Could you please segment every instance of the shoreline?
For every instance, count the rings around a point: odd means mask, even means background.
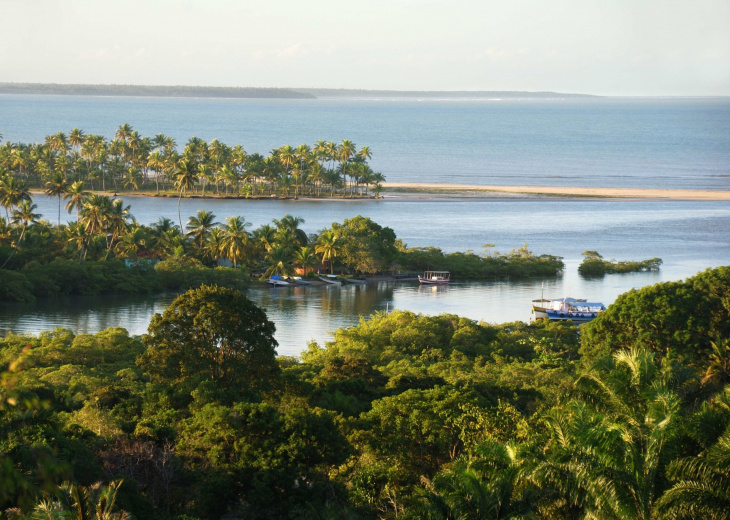
[[[282,201],[351,202],[401,200],[405,199],[446,201],[450,200],[479,199],[489,200],[550,198],[558,200],[563,199],[598,199],[643,200],[710,201],[730,201],[730,190],[645,189],[627,188],[571,187],[537,186],[518,185],[513,186],[392,182],[386,182],[382,184],[385,189],[378,200],[374,196],[354,197],[270,197],[266,196],[244,197],[215,195],[185,194],[182,198],[186,199],[256,201]],[[179,196],[171,193],[122,192],[94,190],[97,194],[116,197],[176,198]],[[32,194],[43,194],[44,190],[30,189]]]
[[[661,189],[614,188],[565,187],[533,186],[500,186],[422,183],[387,182],[382,185],[388,193],[393,194],[397,193],[407,196],[422,196],[435,195],[473,197],[486,197],[523,196],[527,197],[533,196],[617,199],[650,199],[712,201],[730,201],[730,190],[707,190]]]

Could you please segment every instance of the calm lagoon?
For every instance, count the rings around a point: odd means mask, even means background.
[[[621,293],[658,282],[683,279],[707,268],[730,264],[730,206],[722,202],[649,201],[612,201],[600,199],[500,198],[489,200],[450,201],[397,199],[379,201],[347,202],[329,201],[251,201],[183,199],[181,208],[184,220],[200,208],[214,212],[220,221],[227,216],[242,215],[256,227],[288,213],[306,219],[302,226],[309,234],[359,214],[370,217],[382,226],[390,226],[408,246],[438,246],[447,252],[473,250],[481,253],[483,244],[492,243],[497,251],[505,252],[527,243],[532,253],[562,256],[567,266],[561,277],[542,280],[479,283],[456,280],[449,287],[422,287],[415,283],[377,282],[366,286],[274,288],[258,287],[250,289],[247,296],[264,308],[277,327],[278,353],[297,356],[312,338],[323,345],[337,328],[351,326],[374,312],[398,309],[427,314],[451,313],[481,321],[496,323],[530,319],[530,300],[539,297],[582,297],[610,304]],[[147,298],[77,298],[38,302],[32,305],[0,304],[0,332],[34,333],[60,326],[79,332],[95,332],[111,326],[123,326],[133,334],[143,334],[153,314],[161,311],[175,297],[170,293]],[[631,260],[659,257],[665,261],[660,272],[612,275],[599,279],[584,279],[576,273],[584,250],[598,250],[606,259]],[[162,216],[177,221],[177,200],[128,196],[132,214],[141,223],[150,224]],[[38,194],[34,199],[43,215],[54,219],[58,201]]]

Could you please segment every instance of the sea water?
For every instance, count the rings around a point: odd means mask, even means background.
[[[269,154],[272,149],[285,145],[314,144],[317,140],[338,141],[349,138],[359,147],[366,145],[373,151],[371,166],[393,182],[425,182],[494,185],[523,185],[699,189],[730,189],[730,98],[606,98],[531,100],[326,99],[300,100],[0,95],[0,135],[13,142],[42,142],[45,136],[61,131],[67,134],[74,128],[112,138],[117,127],[127,122],[144,137],[162,133],[172,136],[181,148],[192,135],[208,141],[216,138],[230,145],[241,144],[248,153]]]
[[[392,181],[479,184],[523,184],[661,188],[730,189],[730,103],[725,99],[494,101],[296,100],[233,100],[35,96],[0,96],[0,132],[7,141],[40,142],[47,134],[79,128],[111,137],[119,124],[128,122],[143,135],[170,134],[182,145],[191,135],[243,145],[248,152],[265,153],[282,144],[348,139],[373,148],[373,166]],[[450,287],[425,288],[413,283],[384,282],[354,287],[258,288],[247,291],[276,324],[279,353],[297,355],[311,338],[323,344],[337,328],[351,326],[374,312],[399,309],[428,314],[451,313],[491,323],[530,319],[530,300],[539,297],[582,297],[611,304],[621,292],[659,282],[684,279],[708,267],[730,264],[730,204],[725,202],[581,199],[500,196],[489,199],[419,200],[386,193],[385,201],[263,201],[183,199],[181,205],[183,223],[200,208],[214,212],[220,222],[228,216],[242,216],[255,227],[287,214],[304,218],[303,229],[310,234],[359,214],[393,230],[409,246],[436,246],[447,252],[471,250],[481,254],[483,244],[494,244],[492,251],[507,252],[527,244],[532,253],[562,256],[567,264],[562,276],[541,280],[476,283],[456,279]],[[0,305],[0,332],[35,333],[62,325],[78,332],[94,332],[110,326],[123,326],[134,334],[143,334],[153,313],[162,311],[175,295],[166,294],[148,298],[76,298],[41,302],[31,305]],[[600,279],[584,279],[576,272],[584,250],[596,250],[608,259],[633,260],[660,257],[664,262],[659,272],[610,275]],[[138,222],[150,224],[163,216],[177,222],[177,199],[124,198]],[[56,222],[59,201],[40,195],[34,199],[45,219]],[[62,221],[74,218],[62,211]]]

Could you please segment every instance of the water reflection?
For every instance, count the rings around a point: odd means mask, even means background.
[[[668,279],[676,279],[670,271],[610,276],[600,279],[583,279],[576,272],[577,264],[567,267],[564,277],[522,282],[455,282],[448,286],[422,286],[415,282],[378,281],[363,285],[339,286],[253,287],[247,291],[247,297],[266,310],[269,317],[276,325],[276,338],[279,343],[278,353],[288,355],[298,355],[312,338],[321,345],[332,339],[332,333],[339,328],[352,326],[377,311],[404,310],[431,315],[449,313],[480,321],[495,323],[530,320],[530,300],[543,296],[552,298],[566,296],[582,297],[610,304],[620,294],[633,287],[641,287]],[[121,326],[136,335],[144,334],[153,315],[164,310],[176,295],[167,293],[148,297],[82,297],[43,301],[33,304],[0,304],[0,333],[37,333],[57,327],[68,328],[78,333],[94,333],[109,327]]]

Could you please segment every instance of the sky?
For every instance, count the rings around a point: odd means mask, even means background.
[[[4,21],[0,37],[0,82],[68,83],[417,90],[547,91],[622,96],[730,96],[730,0],[257,0],[0,0],[0,16]]]

